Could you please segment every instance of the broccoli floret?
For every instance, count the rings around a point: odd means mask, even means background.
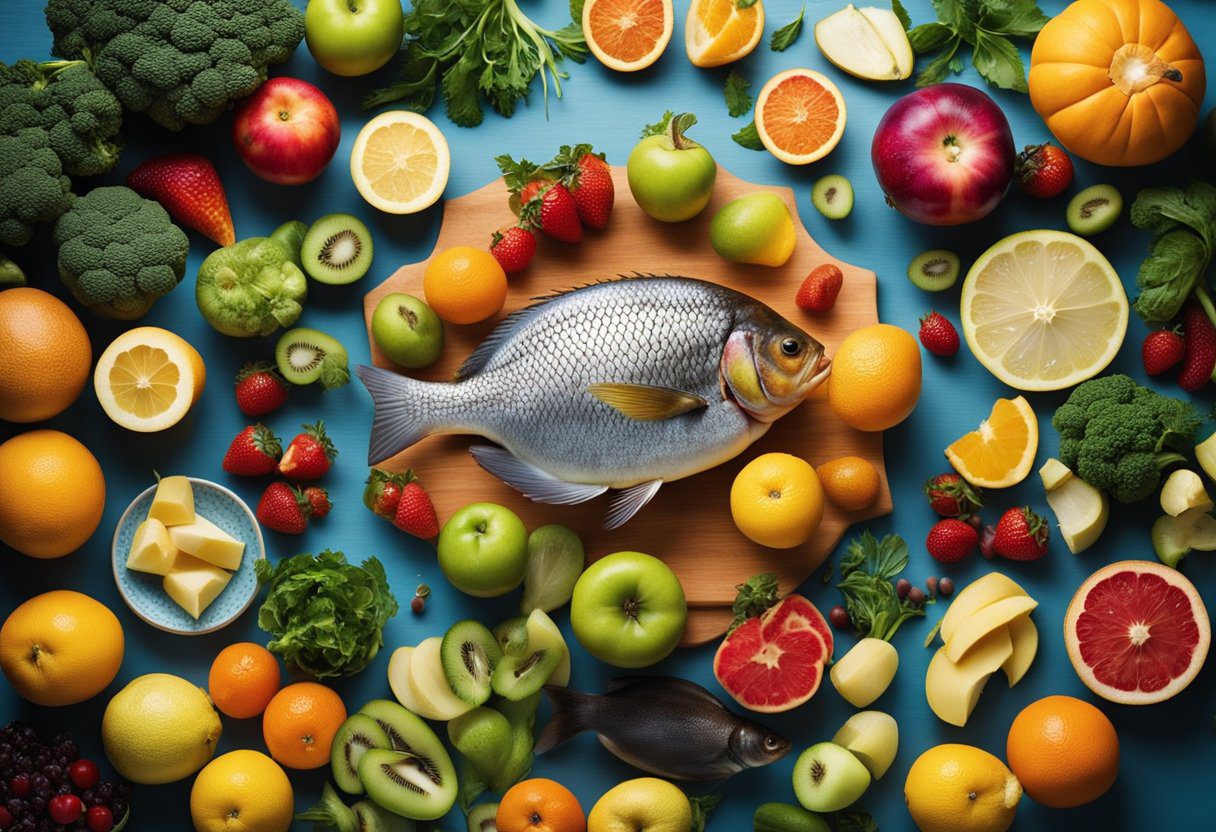
[[[70,181],[63,173],[59,158],[51,148],[48,133],[38,128],[28,128],[11,135],[0,135],[0,243],[12,246],[24,245],[32,238],[34,224],[53,222],[71,206],[73,198]]]
[[[1139,385],[1126,375],[1112,375],[1088,381],[1078,386],[1056,412],[1052,423],[1059,435],[1059,455],[1062,462],[1088,483],[1107,492],[1119,502],[1130,503],[1145,499],[1155,492],[1165,467],[1186,460],[1180,452],[1188,448],[1201,421],[1192,405],[1187,402],[1164,396]]]
[[[79,198],[57,223],[54,230],[54,243],[59,246],[58,265],[60,276],[78,301],[102,317],[131,320],[142,317],[158,298],[173,290],[184,276],[189,240],[159,203],[146,199],[124,186],[98,188]]]
[[[91,63],[98,78],[109,87],[128,110],[143,112],[166,128],[177,131],[187,124],[206,124],[215,120],[234,101],[253,93],[267,77],[267,66],[288,60],[304,36],[303,14],[286,0],[49,0],[45,14],[54,38],[54,54],[67,59],[84,59]]]

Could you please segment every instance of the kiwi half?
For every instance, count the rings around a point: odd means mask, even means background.
[[[493,633],[503,653],[515,656],[521,656],[526,654],[529,640],[526,617],[522,616],[510,619],[500,624],[494,629]]]
[[[477,805],[470,810],[467,817],[467,832],[497,832],[496,819],[499,804],[496,802]]]
[[[366,714],[356,713],[348,718],[341,726],[333,741],[331,749],[331,764],[334,780],[338,787],[349,794],[363,794],[364,790],[358,776],[358,763],[365,752],[374,749],[388,749],[392,748],[389,736],[374,718]]]
[[[440,654],[445,676],[453,692],[462,700],[474,705],[481,705],[489,699],[491,692],[490,678],[503,655],[498,642],[489,629],[475,620],[465,620],[454,623],[444,636],[441,645]]]
[[[415,832],[417,826],[410,820],[395,814],[379,806],[371,801],[363,800],[351,807],[355,814],[358,825],[357,832]]]
[[[345,348],[338,340],[318,330],[307,328],[294,328],[283,333],[276,344],[275,353],[276,365],[286,380],[297,385],[305,385],[317,382],[326,390],[345,385],[349,380],[348,354]]]
[[[321,217],[309,227],[300,247],[300,257],[304,269],[309,276],[321,283],[333,285],[342,285],[352,283],[363,277],[371,266],[373,255],[373,244],[370,232],[365,224],[351,214],[335,213]]]
[[[1086,188],[1075,195],[1069,203],[1066,214],[1068,226],[1074,233],[1084,236],[1092,236],[1107,230],[1118,220],[1123,208],[1123,199],[1121,194],[1114,186],[1107,184],[1100,184]]]
[[[811,194],[813,205],[822,215],[831,220],[838,220],[843,219],[849,215],[852,209],[854,201],[854,193],[850,182],[846,177],[836,174],[831,174],[821,178],[814,183]]]
[[[908,266],[907,273],[909,280],[919,289],[932,292],[945,290],[953,286],[957,281],[961,271],[961,261],[958,255],[948,250],[936,249],[923,252],[915,257]]]
[[[429,740],[434,743],[430,753],[376,749],[366,752],[360,760],[359,775],[369,797],[378,805],[400,816],[414,820],[436,820],[444,816],[456,801],[458,787],[455,770],[450,758],[440,742],[432,733]]]
[[[524,656],[504,655],[491,676],[491,686],[494,692],[505,699],[512,701],[524,700],[540,691],[557,667],[561,657],[561,651],[552,647],[530,651]]]

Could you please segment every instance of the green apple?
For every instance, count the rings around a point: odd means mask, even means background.
[[[585,553],[583,543],[577,534],[565,526],[554,524],[535,529],[528,538],[528,562],[520,608],[522,613],[526,615],[537,609],[549,612],[562,606],[570,601],[575,583],[585,567]]]
[[[659,559],[643,553],[626,551],[609,555],[596,562],[584,572],[575,586],[571,610],[571,623],[576,637],[586,650],[600,660],[619,667],[640,668],[655,664],[673,651],[683,634],[687,616],[687,604],[680,581],[671,569]]]
[[[435,362],[441,353],[444,343],[444,331],[442,322],[436,313],[424,302],[418,298],[404,293],[390,293],[381,299],[374,310],[371,322],[371,334],[376,344],[386,357],[400,366],[412,369],[424,368]]]
[[[806,749],[797,760],[793,773],[793,784],[796,797],[803,807],[813,812],[825,813],[839,811],[855,803],[870,786],[871,774],[864,764],[849,750],[832,742],[821,742]]]
[[[653,219],[668,222],[680,222],[694,217],[704,209],[712,196],[718,165],[705,148],[685,136],[684,132],[696,122],[696,117],[689,112],[675,116],[667,115],[663,121],[647,127],[640,142],[631,151],[627,163],[628,182],[635,201]]]
[[[849,750],[865,765],[875,780],[881,779],[895,759],[898,749],[898,724],[888,713],[873,710],[858,712],[849,718],[836,733],[832,742]]]
[[[709,233],[711,245],[719,255],[733,262],[779,267],[787,262],[795,247],[796,235],[793,222],[785,202],[774,193],[759,191],[737,198],[721,208],[712,220]]]
[[[305,34],[307,45],[315,60],[328,71],[341,76],[360,76],[373,72],[388,63],[400,50],[404,28],[404,15],[400,0],[309,0],[305,15]]]
[[[519,517],[506,507],[491,503],[473,503],[459,510],[444,524],[437,542],[439,566],[448,579],[458,590],[477,597],[497,597],[511,591],[523,582],[528,559],[527,531]]]

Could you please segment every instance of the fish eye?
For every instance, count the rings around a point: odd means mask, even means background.
[[[775,737],[771,735],[765,737],[763,745],[766,751],[775,751],[779,749],[781,745],[780,741]]]
[[[802,350],[802,345],[796,338],[786,338],[781,343],[780,347],[783,354],[790,357],[797,356]]]

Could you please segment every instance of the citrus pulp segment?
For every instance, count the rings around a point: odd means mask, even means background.
[[[1033,410],[1024,397],[1020,396],[1014,399],[997,399],[990,414],[975,431],[968,432],[946,448],[945,455],[955,470],[973,485],[988,488],[1005,488],[1021,482],[1028,475],[1033,464],[1038,442],[1038,423]]]
[[[688,12],[685,31],[686,49],[690,62],[697,67],[715,67],[743,58],[757,46],[763,33],[765,22],[765,12],[762,0],[744,8],[734,0],[693,0]]]
[[[370,120],[359,132],[351,151],[351,175],[357,190],[370,205],[388,213],[409,214],[421,211],[435,203],[442,194],[450,174],[450,151],[445,138],[436,125],[424,116],[409,111],[396,110],[383,113]]]
[[[788,164],[805,165],[824,157],[833,150],[842,137],[846,121],[846,109],[844,100],[835,84],[821,73],[809,69],[795,68],[778,74],[768,81],[758,95],[755,110],[755,126],[761,142],[775,157]]]
[[[589,50],[604,65],[616,71],[629,72],[643,69],[654,63],[664,52],[671,38],[674,27],[674,14],[671,0],[588,0],[583,9],[582,26]]]

